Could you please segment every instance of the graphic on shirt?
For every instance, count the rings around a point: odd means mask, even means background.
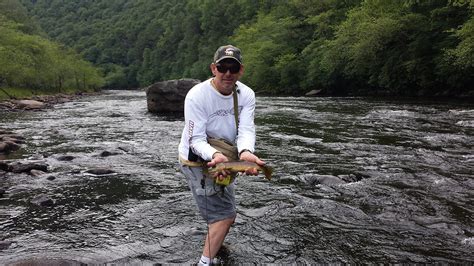
[[[218,110],[209,116],[210,119],[215,117],[218,116],[222,117],[230,115],[234,115],[234,109],[232,108],[228,109],[227,110],[223,109]],[[239,115],[241,112],[243,107],[242,106],[238,106],[239,111]]]
[[[188,133],[188,140],[189,142],[193,134],[194,124],[195,123],[191,120],[189,120]]]

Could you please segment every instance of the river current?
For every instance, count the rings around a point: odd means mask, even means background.
[[[379,263],[474,263],[474,230],[473,226],[474,198],[474,104],[384,100],[353,98],[258,97],[256,112],[257,138],[257,154],[274,168],[274,176],[270,182],[259,176],[242,176],[238,178],[236,192],[238,216],[225,242],[227,250],[222,256],[226,264],[254,263],[258,264]],[[39,176],[7,173],[0,177],[0,186],[5,192],[0,201],[0,264],[19,264],[29,261],[68,261],[71,265],[88,264],[115,265],[193,264],[200,256],[207,225],[200,218],[186,183],[177,166],[177,149],[183,125],[183,118],[156,115],[147,112],[145,92],[141,91],[107,91],[101,94],[57,105],[52,109],[36,112],[1,113],[0,128],[10,130],[27,138],[22,148],[8,157],[7,161],[35,161],[49,164],[49,172]],[[39,207],[31,202],[37,195],[46,195],[54,201],[53,206]],[[115,173],[97,176],[86,173],[89,168],[111,168]],[[58,160],[65,155],[74,156],[72,161]]]

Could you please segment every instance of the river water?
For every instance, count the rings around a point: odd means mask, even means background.
[[[254,263],[303,264],[330,263],[459,263],[474,262],[473,196],[474,192],[474,104],[376,100],[357,98],[296,98],[258,97],[256,114],[257,136],[257,153],[275,170],[273,180],[269,182],[259,176],[241,176],[237,181],[238,217],[226,240],[227,251],[222,256],[226,264]],[[5,194],[0,199],[0,264],[15,264],[29,260],[110,265],[144,265],[181,263],[188,264],[198,262],[207,225],[199,217],[186,183],[177,168],[177,148],[183,124],[182,118],[153,115],[147,112],[145,92],[141,91],[108,91],[102,94],[57,105],[49,110],[37,112],[1,113],[0,128],[11,130],[27,138],[21,149],[6,159],[13,161],[37,161],[49,164],[49,173],[35,177],[24,174],[7,174],[0,178]],[[45,195],[54,200],[53,206],[39,207],[31,202],[37,195]],[[97,176],[86,174],[87,169],[104,167],[114,170],[115,174]],[[74,156],[72,161],[59,161],[62,155]],[[104,151],[111,152],[111,156],[101,156]]]

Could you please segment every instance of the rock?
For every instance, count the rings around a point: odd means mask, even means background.
[[[17,108],[19,109],[30,110],[37,109],[41,109],[45,107],[45,106],[44,102],[42,102],[34,100],[20,100],[13,102],[15,103]]]
[[[11,102],[0,102],[0,109],[5,109],[9,110],[10,108],[10,110],[15,108],[15,104],[14,104]]]
[[[147,98],[147,103],[148,111],[154,113],[176,113],[183,114],[184,110],[184,100],[189,90],[194,86],[201,82],[196,79],[180,79],[178,80],[170,80],[156,83],[150,86],[145,89]]]
[[[48,176],[47,179],[48,180],[52,181],[56,179],[56,177],[54,176]]]
[[[100,153],[101,158],[102,157],[106,157],[114,155],[117,155],[121,153],[116,152],[104,151]]]
[[[54,205],[55,201],[49,197],[50,196],[43,194],[41,194],[33,198],[30,202],[35,205],[42,207],[45,207]]]
[[[69,155],[62,155],[56,158],[58,159],[56,160],[61,161],[71,161],[76,157]]]
[[[124,151],[126,153],[130,152],[129,151],[129,149],[124,147],[118,147],[118,149]]]
[[[5,154],[7,154],[20,148],[19,144],[23,144],[24,142],[24,138],[13,133],[8,131],[0,130],[0,153]]]
[[[320,184],[325,185],[334,185],[343,184],[347,183],[345,182],[341,179],[335,176],[329,175],[316,175],[308,177],[305,178],[307,183],[308,183],[311,185],[316,185]]]
[[[86,173],[94,175],[106,175],[115,173],[116,172],[112,170],[107,168],[94,168],[86,171],[84,172]]]
[[[17,144],[11,141],[0,141],[0,153],[7,154],[15,150],[18,150],[20,146],[20,145]]]
[[[0,140],[3,141],[9,141],[14,142],[18,144],[23,144],[25,142],[23,137],[13,134],[2,134],[4,135],[0,135]]]
[[[7,163],[0,161],[0,170],[7,171],[8,171],[9,167],[9,165]]]
[[[2,198],[6,191],[4,190],[6,189],[0,188],[0,198]]]
[[[14,242],[8,241],[0,241],[0,250],[4,250],[9,248],[9,246]]]
[[[30,175],[35,176],[35,177],[40,176],[46,173],[44,172],[39,170],[33,169],[30,170]]]
[[[44,171],[42,172],[47,172],[48,165],[43,163],[12,163],[14,164],[10,164],[9,167],[8,171],[16,173],[24,173],[29,172],[34,169],[37,170]]]
[[[6,153],[17,150],[20,148],[20,145],[12,141],[5,141],[1,143],[5,145],[4,150],[3,148],[4,153]]]
[[[323,91],[321,90],[313,90],[309,91],[309,92],[304,95],[306,96],[315,96],[321,93]]]
[[[24,259],[17,261],[14,262],[8,265],[17,266],[79,266],[88,265],[83,263],[76,261],[65,259],[42,258],[41,258],[27,258],[29,259]]]

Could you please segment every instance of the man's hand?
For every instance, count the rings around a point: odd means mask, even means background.
[[[260,159],[254,154],[249,151],[245,151],[240,154],[240,160],[244,161],[253,162],[257,164],[262,166],[265,165],[265,162]],[[248,169],[245,173],[249,175],[258,175],[258,170],[254,168],[250,168],[252,169]]]
[[[227,157],[220,152],[217,152],[213,154],[213,159],[209,162],[207,164],[208,167],[212,167],[219,163],[226,162],[230,161],[229,160]],[[220,180],[218,181],[221,181],[231,173],[225,170],[224,170],[215,174],[214,174],[213,178],[216,178]]]

